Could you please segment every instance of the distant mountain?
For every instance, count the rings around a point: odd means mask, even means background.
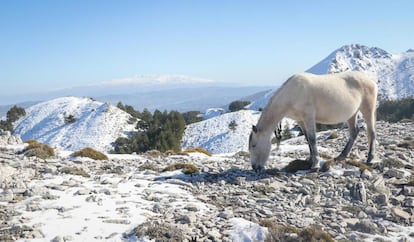
[[[241,87],[235,86],[208,86],[206,87],[186,87],[171,89],[150,91],[144,92],[139,92],[131,94],[117,95],[112,95],[96,97],[99,100],[115,104],[119,102],[133,106],[137,110],[142,110],[145,108],[151,111],[157,110],[174,110],[182,112],[189,111],[204,111],[211,107],[223,107],[233,101],[238,100],[254,100],[257,95],[265,90],[269,89],[268,87],[258,86]]]
[[[91,147],[101,151],[108,151],[112,148],[111,143],[121,136],[125,136],[134,129],[135,125],[129,121],[131,116],[127,113],[110,104],[96,101],[89,98],[63,97],[40,103],[26,109],[26,116],[22,118],[15,123],[15,133],[21,136],[22,140],[34,139],[50,145],[55,148],[73,151],[87,147]],[[70,116],[73,117],[71,121]]]
[[[365,72],[377,81],[379,88],[379,92],[380,98],[387,99],[400,99],[406,97],[414,96],[414,50],[411,49],[405,52],[398,54],[391,54],[386,51],[376,47],[369,47],[357,44],[346,45],[336,50],[316,65],[306,71],[317,74],[334,73],[353,70]]]
[[[105,102],[109,102],[115,105],[120,101],[124,104],[132,105],[136,110],[142,111],[145,107],[151,111],[156,109],[163,110],[174,110],[182,112],[189,111],[203,111],[208,108],[213,107],[220,107],[246,96],[268,89],[270,87],[258,86],[242,86],[235,84],[215,82],[211,80],[183,75],[138,75],[131,77],[111,80],[111,81],[88,85],[56,90],[51,90],[38,93],[29,93],[5,97],[0,97],[0,103],[9,104],[0,106],[0,118],[3,117],[12,105],[25,101],[30,100],[39,102],[61,97],[66,96],[90,97]]]

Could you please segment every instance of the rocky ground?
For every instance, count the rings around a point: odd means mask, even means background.
[[[273,150],[265,173],[257,174],[251,171],[247,153],[208,156],[204,155],[165,155],[154,152],[137,156],[110,156],[110,161],[96,161],[59,157],[45,160],[23,157],[4,143],[0,151],[0,241],[28,240],[39,241],[76,241],[85,240],[138,241],[140,237],[157,238],[161,241],[256,241],[272,240],[269,235],[300,241],[300,230],[312,227],[327,233],[336,241],[414,241],[414,122],[392,124],[377,122],[377,163],[371,167],[360,166],[367,152],[365,131],[361,131],[349,158],[345,161],[333,163],[323,171],[312,173],[308,171],[286,172],[283,168],[297,158],[303,159],[307,157],[307,145],[302,137],[283,142],[280,151]],[[318,136],[321,157],[329,163],[341,150],[346,142],[347,129],[322,132]],[[198,173],[165,170],[170,164],[191,164],[200,169]],[[248,228],[240,228],[240,220],[249,224]]]

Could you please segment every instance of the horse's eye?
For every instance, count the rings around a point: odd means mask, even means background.
[[[252,147],[255,148],[256,146],[256,144],[253,144]]]

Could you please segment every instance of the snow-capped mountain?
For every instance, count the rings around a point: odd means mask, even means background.
[[[89,98],[67,97],[63,97],[44,102],[38,104],[26,109],[26,116],[22,118],[15,123],[15,133],[21,136],[22,140],[34,139],[60,149],[75,151],[86,147],[90,147],[102,151],[109,151],[111,148],[111,143],[115,141],[118,137],[123,136],[134,129],[134,125],[129,121],[131,116],[127,113],[110,104],[96,101]]]
[[[382,49],[375,47],[369,47],[357,44],[346,45],[338,49],[314,66],[306,71],[317,74],[334,73],[353,70],[365,72],[377,81],[379,89],[380,98],[385,99],[398,99],[406,97],[414,96],[414,50],[411,49],[405,52],[398,54],[392,54]]]

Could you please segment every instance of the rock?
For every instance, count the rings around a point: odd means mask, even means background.
[[[130,220],[124,219],[108,219],[101,221],[105,223],[120,224],[130,224],[131,222]]]
[[[405,186],[403,190],[404,195],[407,196],[414,196],[414,186]]]
[[[405,174],[404,171],[403,171],[393,168],[390,169],[385,172],[385,176],[386,175],[390,177],[394,177],[400,179],[404,178]]]
[[[0,201],[5,202],[9,202],[13,200],[14,198],[14,192],[13,194],[12,190],[8,189],[4,189],[1,193],[0,191]]]
[[[61,236],[57,236],[55,237],[50,241],[53,242],[64,242],[63,238]]]
[[[358,201],[362,201],[360,202],[365,203],[367,202],[367,198],[365,186],[363,182],[358,182],[354,184],[352,188],[351,194],[353,198],[354,199]]]
[[[414,198],[412,197],[408,197],[410,198],[406,198],[404,202],[404,207],[414,207]]]
[[[225,211],[221,211],[218,215],[218,217],[226,219],[229,219],[234,217],[233,212],[234,211],[228,210],[223,210]]]
[[[180,215],[175,221],[175,222],[183,224],[192,224],[196,222],[196,217],[194,213],[189,213],[185,215]]]
[[[408,213],[398,208],[395,207],[391,209],[392,212],[394,216],[395,216],[399,219],[408,220],[411,218],[411,215]]]
[[[89,195],[91,192],[91,190],[84,188],[86,189],[81,189],[75,192],[74,195]]]
[[[377,224],[374,223],[367,219],[364,219],[359,222],[358,222],[353,226],[354,230],[365,233],[372,234],[380,234],[380,231]]]
[[[381,206],[387,205],[388,203],[388,196],[385,194],[381,193],[375,196],[375,203]]]

